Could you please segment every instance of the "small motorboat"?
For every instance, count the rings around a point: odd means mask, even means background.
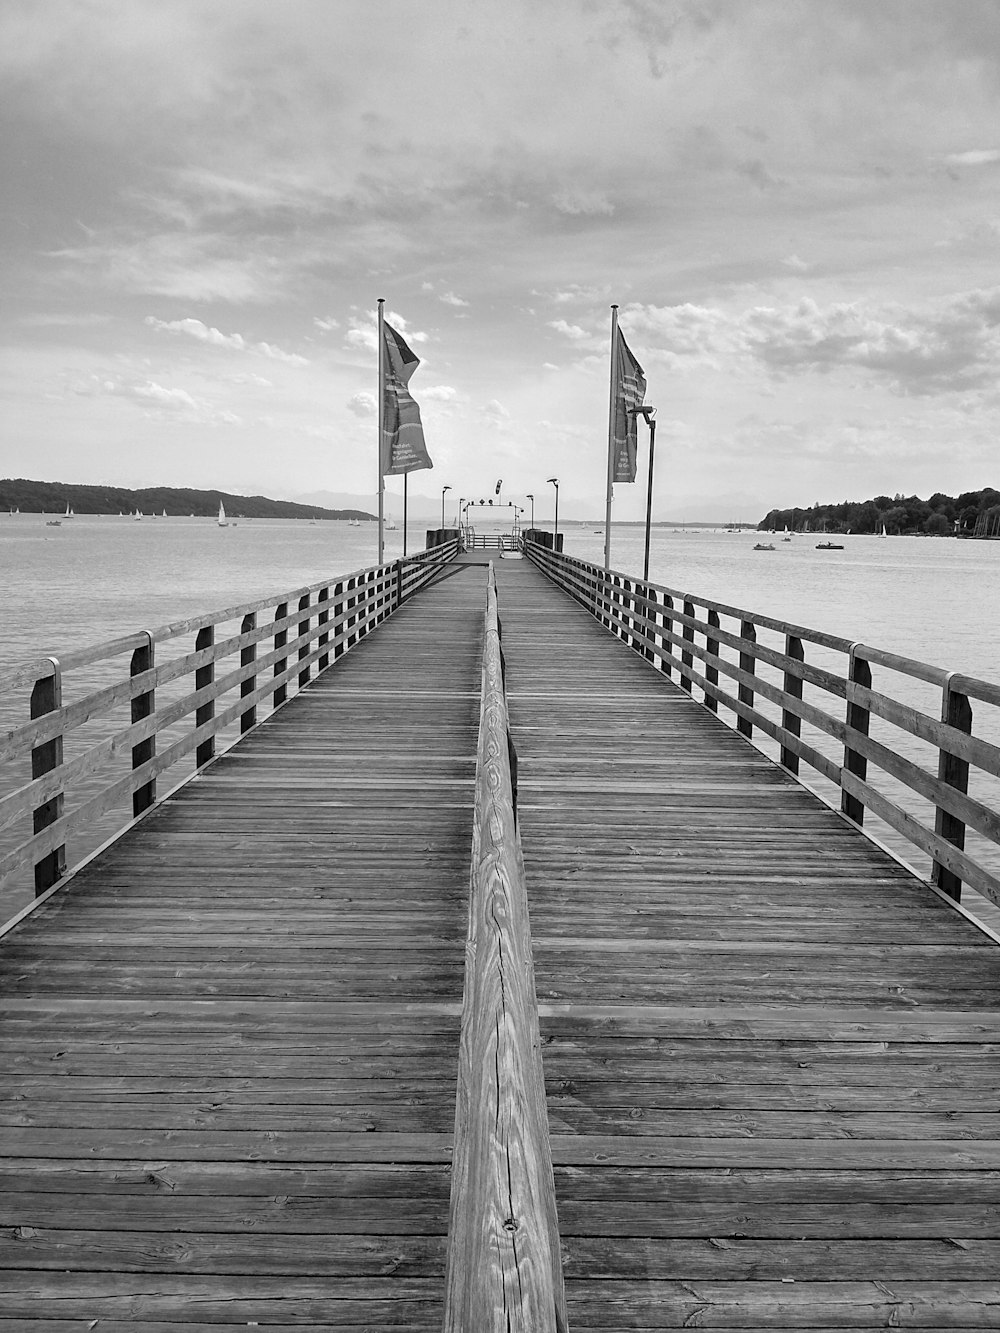
[[[774,551],[776,548],[774,544],[770,543],[756,543],[753,549],[756,551]]]
[[[826,541],[817,544],[815,549],[820,550],[841,550],[845,549],[843,544],[834,543],[830,541]]]

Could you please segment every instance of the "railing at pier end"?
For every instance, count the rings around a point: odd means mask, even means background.
[[[868,811],[931,860],[930,883],[949,898],[959,901],[963,883],[1000,906],[1000,685],[651,582],[556,552],[528,539],[524,553],[548,577],[653,666],[717,715],[723,709],[748,741],[758,732],[775,744],[779,764],[799,779],[802,765],[835,786],[842,815],[861,828]]]
[[[458,552],[455,539],[421,553],[237,606],[231,607],[31,663],[0,678],[0,695],[7,718],[22,697],[29,719],[0,732],[0,883],[30,867],[36,895],[44,894],[67,874],[67,840],[111,821],[114,833],[133,819],[155,805],[161,775],[192,755],[196,769],[213,760],[227,727],[243,736],[257,724],[260,710],[278,708],[382,623],[410,596],[437,577]]]

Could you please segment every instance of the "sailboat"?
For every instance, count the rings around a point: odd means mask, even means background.
[[[69,518],[72,517],[76,517],[70,505],[67,502],[65,517]]]
[[[141,512],[138,508],[133,515],[133,521],[141,521],[143,516]]]
[[[888,535],[884,524],[883,522],[881,532],[875,535],[880,539],[886,539]]]
[[[218,526],[223,527],[229,526],[226,517],[223,503],[220,499],[218,519]]]
[[[385,516],[384,525],[385,530],[396,530],[396,525],[391,516]]]

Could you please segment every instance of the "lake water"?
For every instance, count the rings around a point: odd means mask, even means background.
[[[334,521],[244,520],[223,530],[207,519],[145,519],[77,517],[50,528],[39,515],[0,516],[0,596],[4,610],[0,672],[41,656],[100,642],[136,630],[271,595],[375,564],[377,554],[375,525],[356,528]],[[993,680],[1000,679],[1000,543],[917,538],[845,537],[843,551],[816,551],[816,538],[800,534],[770,552],[755,552],[756,532],[654,529],[651,546],[650,579],[679,590],[877,646],[941,667]],[[641,575],[644,537],[642,526],[613,525],[611,566],[633,575]],[[604,539],[599,524],[564,524],[566,553],[603,564]],[[402,532],[386,533],[386,559],[402,554]],[[410,526],[409,552],[424,549],[424,529]],[[933,691],[908,699],[937,716]],[[0,720],[11,726],[24,719],[12,717],[0,698]],[[879,829],[880,836],[903,853],[906,844]],[[981,734],[1000,739],[991,721]],[[925,874],[917,852],[906,856]],[[500,525],[480,524],[480,531],[501,530]]]

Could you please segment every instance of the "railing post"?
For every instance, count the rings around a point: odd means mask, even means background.
[[[357,618],[354,612],[357,600],[355,593],[356,587],[356,579],[352,577],[347,580],[347,591],[348,595],[345,602],[345,609],[349,612],[344,625],[347,632],[345,643],[346,648],[352,647],[358,638],[354,630]]]
[[[256,706],[251,706],[240,715],[240,734],[247,732],[256,724],[257,712]],[[257,655],[257,646],[255,641],[241,649],[240,667],[253,665]],[[253,673],[241,682],[240,691],[242,699],[252,695],[256,688],[256,673]],[[257,613],[250,613],[244,617],[241,626],[241,635],[255,630],[257,626]]]
[[[152,634],[146,631],[147,643],[134,651],[130,662],[130,678],[154,669],[154,647]],[[131,703],[131,720],[133,724],[144,720],[153,713],[155,706],[155,691],[150,689],[133,697]],[[154,777],[135,790],[132,797],[133,816],[136,817],[153,804],[156,796],[156,781]],[[132,769],[136,770],[154,758],[156,746],[155,734],[132,746]]]
[[[869,735],[870,710],[856,700],[856,687],[870,690],[872,681],[870,666],[866,660],[857,656],[857,649],[863,645],[855,643],[851,645],[847,689],[847,705],[846,720],[848,728],[865,736]],[[864,781],[867,774],[867,758],[852,748],[849,738],[845,748],[843,768]],[[863,825],[864,815],[864,805],[861,799],[842,790],[841,801],[841,811],[859,826]]]
[[[668,679],[672,679],[672,668],[671,659],[674,649],[672,643],[668,643],[665,633],[660,636],[661,646],[664,655],[661,659],[660,670]],[[674,609],[674,604],[672,596],[664,593],[663,606],[663,611],[660,618],[663,630],[673,631],[674,623],[672,613]]]
[[[318,617],[318,624],[321,629],[318,640],[318,644],[321,650],[325,650],[329,642],[329,631],[323,628],[329,624],[329,587],[325,584],[319,591],[317,600],[320,605]],[[318,672],[325,670],[329,664],[330,656],[328,651],[321,651],[317,665]]]
[[[646,585],[642,590],[647,603],[643,613],[643,623],[645,646],[643,650],[645,658],[651,662],[655,662],[656,656],[654,649],[657,620],[657,612],[658,600],[656,590]]]
[[[32,690],[30,701],[30,716],[33,720],[59,710],[62,705],[62,677],[61,668],[56,658],[50,658],[53,673],[37,680]],[[36,896],[42,894],[66,874],[66,852],[64,843],[43,857],[34,865],[34,886]],[[61,733],[31,750],[31,768],[32,780],[38,778],[60,767],[63,762],[63,738]],[[61,789],[56,795],[33,809],[33,832],[36,836],[62,817],[64,805],[64,795]]]
[[[345,609],[344,590],[344,584],[341,580],[334,585],[334,591],[333,608],[335,621],[340,622],[335,629],[335,640],[333,656],[335,661],[345,653],[344,637],[346,633],[346,622],[340,619]]]
[[[756,659],[753,649],[739,653],[739,664],[741,671],[754,676]],[[741,638],[751,645],[756,644],[756,631],[752,621],[745,620],[741,621]],[[753,708],[755,697],[755,692],[752,686],[740,683],[738,690],[738,699]],[[751,721],[739,715],[737,719],[737,731],[750,739],[753,730]]]
[[[719,672],[716,666],[706,663],[705,671],[707,686],[716,686],[718,685]],[[718,658],[720,650],[719,641],[712,636],[710,632],[706,632],[706,652]],[[718,700],[706,686],[704,693],[704,705],[713,712],[718,712]],[[708,610],[707,619],[709,627],[716,630],[720,629],[720,619],[718,613],[713,610]]]
[[[200,768],[214,758],[216,751],[215,738],[213,734],[196,747],[196,766]],[[215,677],[215,664],[214,659],[195,670],[195,689],[200,690],[213,684]],[[197,652],[213,649],[215,641],[215,627],[211,625],[202,628],[196,635],[195,648]],[[196,708],[195,723],[196,729],[211,721],[215,715],[215,700],[211,699]]]
[[[297,626],[298,636],[308,635],[312,617],[308,614],[311,604],[310,594],[306,594],[299,598],[298,607],[299,614],[306,613],[304,619],[300,619]],[[307,664],[298,672],[298,689],[303,688],[309,681],[311,677],[311,669]],[[311,646],[307,643],[299,645],[298,654],[298,659],[301,664],[309,655]]]
[[[392,609],[397,609],[402,605],[403,599],[403,574],[404,568],[402,559],[398,559],[395,564],[396,583],[395,590],[395,605]]]
[[[273,707],[276,708],[285,703],[287,696],[287,681],[275,687],[273,695]],[[274,648],[277,652],[286,647],[288,639],[287,626],[274,633]],[[274,663],[273,674],[275,678],[280,677],[285,671],[287,667],[287,657],[283,655]],[[275,621],[285,620],[288,614],[288,602],[282,602],[275,608]]]
[[[785,695],[796,700],[801,700],[803,693],[803,678],[795,672],[786,669],[783,676],[783,690]],[[782,728],[797,738],[801,735],[801,717],[794,709],[782,708]],[[785,655],[797,662],[804,662],[804,648],[800,638],[791,634],[786,634]],[[796,776],[799,772],[799,756],[793,749],[783,745],[780,752],[780,763],[791,773]]]
[[[693,665],[693,655],[690,649],[683,647],[681,655],[682,668],[679,681],[681,688],[691,694],[693,687],[692,682],[688,673]],[[695,635],[694,627],[686,623],[682,628],[682,639],[687,643],[693,643]],[[683,613],[685,617],[694,618],[695,610],[693,603],[685,597],[683,601]]]
[[[965,734],[972,734],[972,708],[967,696],[951,688],[952,672],[943,684],[941,721]],[[963,794],[968,793],[969,762],[955,755],[942,746],[939,750],[938,776],[940,781]],[[938,805],[935,816],[935,832],[958,849],[965,850],[965,822]],[[935,860],[932,869],[932,882],[955,901],[961,901],[961,878]]]

